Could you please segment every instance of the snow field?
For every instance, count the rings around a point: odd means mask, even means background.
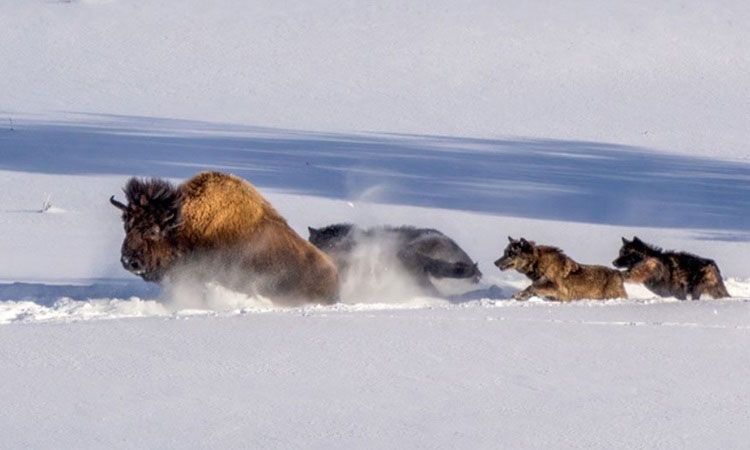
[[[314,308],[292,312],[225,316],[190,316],[52,324],[13,324],[0,326],[4,382],[0,387],[6,406],[0,413],[0,422],[12,432],[3,437],[4,447],[115,447],[232,446],[275,448],[295,448],[407,446],[411,448],[582,447],[737,448],[746,436],[748,386],[743,368],[750,360],[747,302],[736,301],[600,304],[588,302],[566,305],[532,302],[512,307],[490,305],[452,308],[364,310]]]
[[[193,0],[93,0],[47,1],[0,1],[0,216],[0,448],[745,448],[750,434],[748,367],[750,363],[749,183],[748,152],[750,3],[741,1],[585,2],[441,1],[384,2]],[[360,225],[403,224],[439,228],[477,259],[485,276],[480,286],[447,285],[451,300],[352,290],[341,304],[284,309],[210,284],[187,294],[165,293],[123,271],[118,260],[123,231],[118,214],[107,201],[131,175],[168,177],[176,181],[208,169],[233,172],[255,183],[304,238],[306,227],[349,221]],[[509,235],[558,246],[577,261],[610,265],[624,236],[716,259],[733,299],[692,301],[656,298],[641,286],[627,285],[630,300],[564,303],[507,300],[529,281],[492,267]]]

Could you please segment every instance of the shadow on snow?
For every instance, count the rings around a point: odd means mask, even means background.
[[[479,139],[455,137],[382,134],[345,134],[321,133],[152,118],[95,115],[78,122],[28,122],[15,125],[15,130],[0,130],[0,169],[59,174],[113,174],[186,178],[201,170],[216,169],[241,175],[262,188],[334,198],[446,208],[533,218],[635,226],[720,229],[730,231],[723,239],[746,241],[750,208],[750,165],[744,163],[668,154],[647,149],[605,143],[540,139]],[[111,193],[103,191],[102,197],[105,201]]]
[[[159,288],[156,284],[146,283],[140,280],[97,279],[91,284],[82,285],[60,284],[51,284],[16,282],[12,283],[0,283],[0,301],[12,300],[21,301],[31,301],[40,305],[50,307],[61,298],[68,298],[74,300],[107,299],[115,298],[124,299],[135,297],[143,299],[150,299],[157,298],[159,294]]]

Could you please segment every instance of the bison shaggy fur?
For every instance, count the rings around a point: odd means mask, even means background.
[[[126,269],[148,281],[159,282],[188,267],[192,267],[192,273],[252,294],[259,294],[283,303],[313,302],[332,303],[338,301],[338,274],[335,266],[327,256],[296,234],[286,221],[250,183],[238,177],[218,172],[202,172],[176,187],[162,179],[144,180],[131,177],[124,189],[128,203],[124,204],[111,197],[110,202],[121,210],[126,234],[121,250],[121,262]]]

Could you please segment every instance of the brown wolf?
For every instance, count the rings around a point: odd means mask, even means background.
[[[558,301],[566,301],[582,299],[597,299],[628,298],[624,289],[622,273],[604,266],[579,264],[566,255],[558,248],[538,245],[523,238],[516,240],[508,236],[509,242],[502,257],[494,263],[502,272],[512,268],[532,279],[532,285],[517,294],[513,298],[523,300],[535,295]]]
[[[664,251],[657,247],[647,244],[635,236],[632,241],[622,238],[623,245],[620,250],[618,258],[613,261],[614,266],[626,269],[625,281],[644,284],[649,290],[660,296],[673,296],[679,299],[686,299],[689,294],[692,299],[699,299],[704,292],[715,298],[730,297],[724,284],[718,267],[714,261],[684,252]]]
[[[203,172],[176,187],[161,179],[143,180],[131,178],[124,189],[128,202],[127,206],[111,197],[110,202],[121,210],[126,234],[121,250],[121,262],[126,269],[148,281],[158,282],[177,269],[198,261],[202,263],[197,273],[210,273],[221,281],[231,280],[231,287],[266,296],[286,303],[302,301],[332,303],[338,300],[338,272],[329,257],[297,235],[266,199],[249,183],[237,177],[217,172]]]

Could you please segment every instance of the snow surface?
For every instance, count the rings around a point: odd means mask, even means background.
[[[290,2],[98,0],[42,1],[0,1],[0,290],[1,448],[204,447],[283,448],[744,448],[750,436],[749,387],[750,339],[750,155],[749,151],[750,7],[746,2],[463,2]],[[117,261],[123,233],[118,212],[107,202],[131,175],[162,176],[178,181],[206,168],[233,172],[254,182],[303,237],[307,227],[347,221],[361,225],[404,224],[439,228],[476,258],[485,276],[480,284],[439,283],[447,298],[416,297],[389,281],[367,292],[350,292],[337,306],[284,308],[210,284],[193,292],[163,291],[126,273]],[[626,285],[630,299],[566,304],[508,299],[529,281],[492,266],[510,235],[560,247],[579,262],[611,265],[623,235],[716,259],[733,299],[689,301],[657,298],[640,285]]]
[[[324,308],[278,313],[98,321],[70,324],[15,324],[0,326],[0,353],[4,366],[0,390],[5,406],[0,414],[6,447],[103,447],[384,448],[562,448],[742,448],[747,440],[749,386],[744,368],[750,362],[748,302],[737,301],[686,303],[556,305],[542,302],[502,307],[505,303],[452,308],[368,311]]]

